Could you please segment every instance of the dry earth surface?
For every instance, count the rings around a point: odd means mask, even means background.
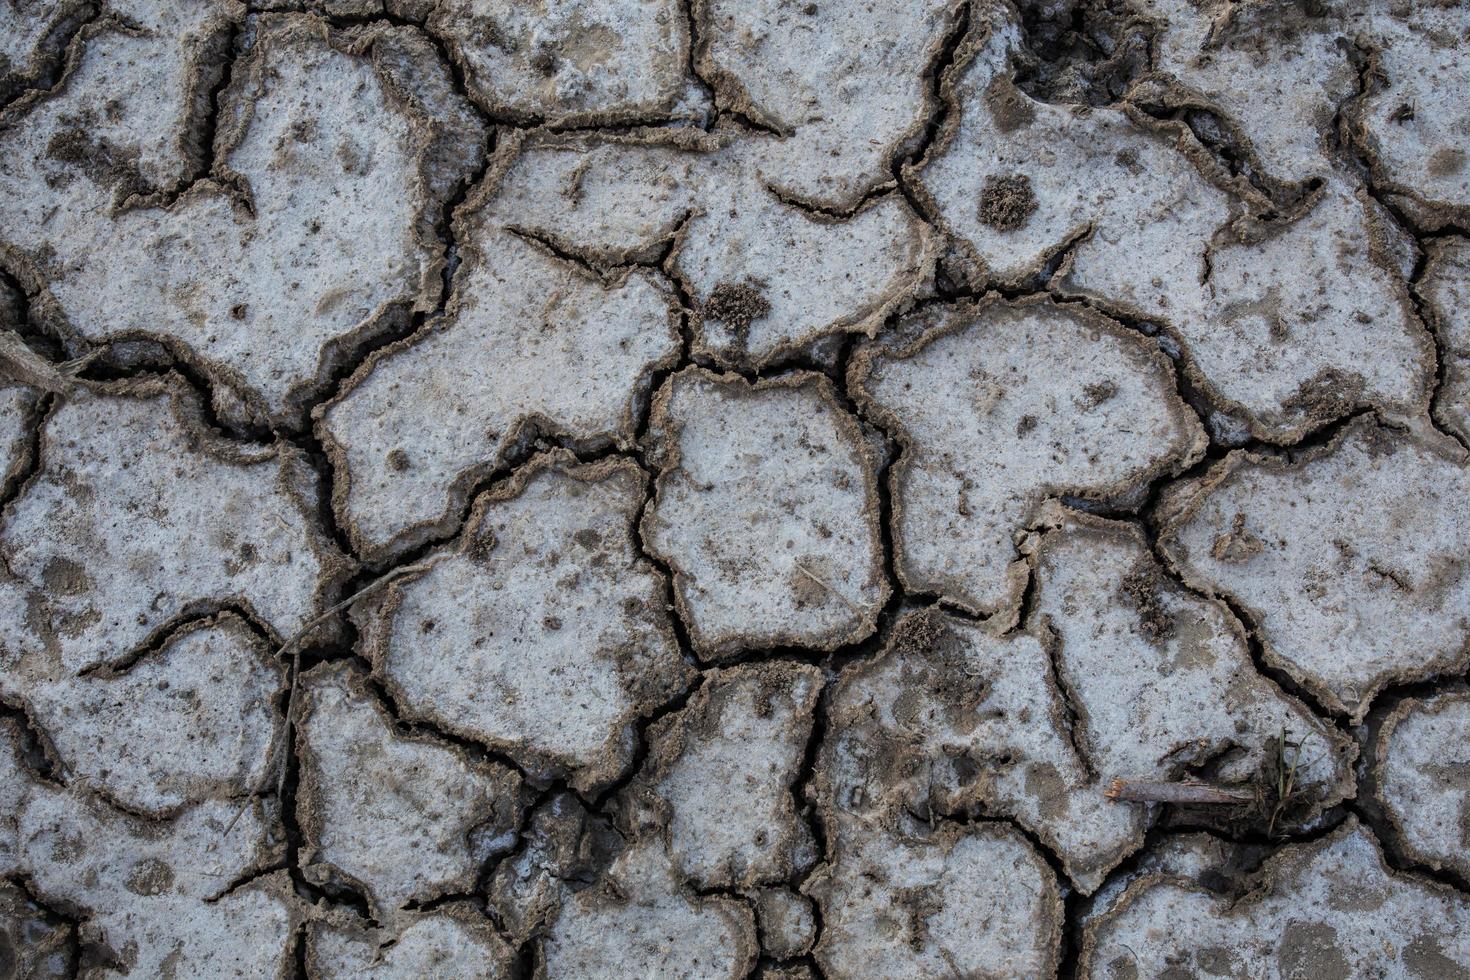
[[[0,977],[621,978],[1470,978],[1470,3],[1436,0],[0,0]]]

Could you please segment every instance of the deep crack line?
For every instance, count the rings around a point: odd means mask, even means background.
[[[611,820],[620,817],[631,786],[647,771],[651,750],[648,737],[653,727],[688,710],[714,669],[695,657],[689,627],[675,602],[673,566],[666,555],[661,559],[644,539],[641,523],[656,505],[658,467],[654,463],[650,423],[654,398],[676,373],[692,365],[713,366],[720,355],[694,355],[695,329],[703,312],[693,286],[674,268],[682,235],[677,235],[631,265],[656,271],[671,292],[676,309],[679,353],[672,363],[644,373],[633,387],[630,439],[616,439],[597,445],[581,442],[553,423],[528,422],[515,446],[500,456],[480,459],[465,487],[464,505],[410,545],[397,548],[368,567],[355,570],[348,581],[317,604],[326,610],[282,646],[261,617],[252,618],[248,606],[224,601],[201,605],[153,630],[143,642],[107,661],[94,672],[125,672],[162,647],[192,617],[230,611],[246,618],[252,634],[276,641],[278,661],[288,661],[293,688],[300,671],[326,665],[346,666],[364,675],[371,700],[391,721],[394,730],[482,759],[500,763],[524,780],[529,804],[520,811],[506,851],[490,854],[477,869],[473,888],[447,890],[403,907],[410,912],[426,916],[463,902],[494,918],[485,898],[491,877],[531,845],[531,819],[556,793],[573,792],[563,779],[534,779],[510,756],[448,731],[435,722],[410,720],[374,671],[355,625],[349,621],[332,637],[308,632],[340,619],[353,603],[371,598],[388,583],[418,571],[464,535],[477,498],[506,480],[515,480],[540,450],[564,445],[581,464],[633,459],[648,481],[633,523],[634,552],[653,566],[681,658],[697,671],[685,686],[636,720],[636,751],[617,781],[595,793],[574,794],[590,813]],[[625,121],[617,125],[547,125],[551,113],[533,113],[511,119],[477,101],[464,61],[450,57],[454,46],[428,29],[429,6],[394,2],[383,13],[333,16],[326,20],[335,27],[365,35],[375,28],[411,29],[425,36],[449,69],[450,86],[487,130],[483,161],[472,173],[456,174],[451,193],[436,203],[431,247],[443,265],[436,291],[426,293],[426,310],[396,309],[375,334],[345,345],[340,357],[316,379],[320,383],[303,405],[305,424],[254,425],[215,417],[213,404],[231,394],[188,350],[164,343],[154,360],[125,360],[118,344],[108,345],[83,378],[83,385],[123,387],[171,372],[180,375],[209,427],[223,430],[243,448],[287,443],[306,455],[319,478],[317,508],[303,521],[330,534],[342,554],[352,556],[351,542],[339,523],[347,519],[333,507],[335,481],[346,480],[347,472],[335,472],[320,429],[309,420],[373,362],[378,353],[394,343],[413,344],[443,323],[458,289],[468,288],[461,263],[474,246],[461,221],[492,175],[500,139],[525,132],[577,131],[602,133],[611,140],[622,139],[640,122]],[[861,336],[849,331],[832,339],[830,346],[791,349],[757,371],[742,363],[732,371],[750,383],[807,371],[821,374],[833,383],[843,413],[857,419],[868,439],[883,446],[876,476],[880,565],[890,591],[868,635],[827,653],[793,644],[746,650],[715,665],[720,668],[772,663],[811,665],[822,668],[824,679],[793,781],[786,787],[802,821],[810,828],[820,858],[833,859],[836,847],[814,796],[819,790],[823,750],[837,734],[831,706],[833,692],[848,669],[879,656],[892,640],[893,626],[908,609],[952,606],[947,597],[906,588],[898,575],[900,559],[895,540],[896,511],[904,502],[896,471],[919,447],[906,445],[867,414],[849,387],[849,370]],[[977,297],[994,291],[1013,301],[1033,294],[1107,315],[1130,330],[1154,339],[1171,358],[1175,393],[1200,420],[1211,440],[1199,461],[1148,480],[1139,498],[1099,503],[1064,496],[1064,503],[1140,528],[1148,542],[1148,550],[1170,581],[1182,587],[1184,575],[1171,565],[1159,542],[1160,511],[1168,494],[1200,478],[1237,449],[1290,461],[1315,452],[1373,411],[1356,404],[1289,441],[1235,437],[1213,425],[1212,418],[1224,404],[1202,383],[1191,382],[1193,362],[1188,348],[1168,325],[1119,315],[1106,302],[1065,295],[1057,278],[1092,232],[1090,228],[1069,236],[1046,255],[1037,269],[1017,282],[968,282],[955,267],[945,269],[933,283],[921,285],[912,309]],[[864,205],[892,193],[903,194],[907,206],[936,229],[938,221],[912,183],[963,108],[947,85],[968,42],[978,29],[979,6],[967,3],[950,7],[938,52],[923,69],[929,98],[920,128],[886,161],[893,178],[869,190],[853,209],[822,207],[785,195],[783,203],[824,219],[851,220]],[[367,923],[371,893],[349,885],[321,884],[302,865],[304,840],[297,797],[303,769],[296,739],[288,734],[279,758],[281,774],[275,785],[253,795],[253,806],[282,806],[281,831],[287,843],[283,860],[234,876],[221,899],[266,875],[286,870],[302,903],[324,914],[338,909],[356,921]],[[1346,126],[1375,82],[1373,71],[1374,52],[1360,48],[1359,92],[1335,107],[1344,152],[1358,154],[1354,166],[1362,169],[1369,193],[1394,223],[1413,238],[1419,251],[1407,283],[1419,319],[1434,341],[1436,357],[1432,404],[1437,408],[1446,396],[1448,351],[1421,289],[1427,246],[1441,236],[1465,233],[1454,226],[1430,233],[1413,226],[1398,189],[1389,188],[1366,148],[1349,146],[1355,135]],[[236,82],[237,63],[260,15],[268,11],[298,13],[301,3],[253,4],[242,22],[231,25],[217,76],[207,80],[207,113],[191,122],[189,136],[203,168],[173,189],[174,199],[201,180],[209,180],[220,162],[213,159],[223,97]],[[1075,5],[1054,25],[1039,24],[1034,16],[1022,27],[1025,41],[1057,66],[1073,62],[1083,70],[1104,59],[1098,43],[1107,31],[1092,19],[1116,5]],[[1259,160],[1240,143],[1241,133],[1227,132],[1230,120],[1206,105],[1156,108],[1193,133],[1191,138],[1211,151],[1222,170],[1262,191]],[[1235,852],[1249,852],[1256,858],[1327,841],[1353,818],[1393,851],[1382,816],[1371,811],[1372,792],[1364,787],[1356,800],[1334,810],[1308,831],[1295,831],[1285,842],[1247,831],[1229,837]],[[732,140],[780,137],[770,129],[718,104],[717,84],[700,76],[701,55],[708,50],[710,38],[701,36],[708,14],[700,0],[678,0],[687,25],[687,73],[714,109],[699,124],[708,129],[719,125]],[[1029,834],[1019,821],[980,814],[956,815],[954,821],[992,822],[1014,828],[1047,864],[1047,870],[1066,892],[1059,954],[1062,976],[1079,970],[1084,917],[1114,898],[1096,906],[1068,888],[1058,853],[1052,853],[1040,842],[1045,833]],[[35,476],[55,461],[39,459],[46,423],[64,396],[47,396],[27,410],[17,464],[3,489],[4,514],[12,515],[15,502],[29,493]],[[1308,697],[1279,670],[1275,674],[1265,669],[1261,623],[1252,623],[1239,605],[1222,598],[1233,624],[1244,633],[1255,669],[1281,691],[1302,703],[1310,715],[1323,719],[1361,743],[1364,733]],[[1193,829],[1189,814],[1167,811],[1147,830],[1143,846],[1108,876],[1108,888],[1141,871],[1150,859]],[[624,267],[607,267],[555,239],[554,234],[522,231],[521,235],[587,274],[604,277]],[[1462,679],[1445,676],[1385,688],[1375,700],[1375,713],[1401,697],[1447,691]],[[56,346],[44,323],[32,323],[28,296],[20,289],[23,337],[50,358]],[[1036,626],[1038,590],[1035,568],[1013,609],[995,615],[1014,615],[1020,625]],[[538,935],[514,951],[513,975],[548,969]],[[291,965],[300,976],[321,966],[308,963],[308,933],[304,923],[288,940]],[[1467,884],[1451,875],[1429,875],[1391,852],[1388,863],[1416,878],[1465,892]],[[30,742],[26,761],[35,776],[45,734],[32,725],[21,740]],[[815,905],[817,943],[832,939],[825,902]],[[799,566],[798,571],[812,583],[836,593],[831,577],[815,567]],[[719,888],[704,890],[706,897],[749,903],[750,897]],[[69,53],[80,46],[85,23],[64,39],[52,39]],[[822,862],[818,861],[783,884],[801,890]],[[821,966],[815,956],[804,954],[788,962],[821,975]],[[392,925],[384,922],[385,931],[374,939],[377,953],[393,947]],[[24,729],[29,720],[22,709],[11,706],[0,712]],[[1149,66],[1155,66],[1157,37],[1151,33],[1143,39]],[[1413,582],[1387,565],[1379,572],[1402,587]],[[277,707],[291,728],[294,699],[289,695]],[[753,959],[754,976],[775,964],[759,951]],[[612,888],[596,873],[576,886]],[[899,330],[897,315],[881,324],[881,335]],[[1102,91],[1111,80],[1089,81],[1093,94],[1119,95]],[[911,946],[918,950],[928,934],[916,926]],[[731,804],[736,806],[741,793],[732,777]],[[1054,51],[1045,35],[1054,26],[1058,37]],[[1048,652],[1054,676],[1059,669],[1054,648]],[[1276,200],[1277,212],[1291,207],[1291,199]],[[658,125],[672,120],[648,117],[640,123]],[[774,33],[766,44],[778,48],[782,37]],[[900,940],[890,945],[902,953],[910,944]],[[1214,598],[1195,590],[1188,593],[1205,601]],[[1210,256],[1205,256],[1205,279],[1211,275]],[[1077,706],[1066,704],[1075,725]],[[915,820],[935,816],[911,812]],[[1055,678],[1066,702],[1070,695]],[[993,619],[969,614],[969,621]],[[737,415],[728,420],[732,426],[741,424]],[[1440,433],[1454,437],[1441,422]],[[1259,217],[1280,217],[1268,210]],[[91,7],[91,21],[101,14]],[[269,769],[275,770],[275,749]]]

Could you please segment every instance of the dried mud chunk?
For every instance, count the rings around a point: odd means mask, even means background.
[[[798,777],[812,726],[812,714],[822,687],[822,672],[815,667],[790,663],[768,663],[712,672],[682,711],[655,724],[647,734],[651,754],[631,792],[642,819],[661,829],[673,864],[700,890],[743,888],[787,879],[808,869],[816,858],[812,834],[798,813],[791,789]]]
[[[485,162],[486,129],[480,109],[460,92],[451,67],[441,58],[439,44],[422,30],[378,28],[367,30],[364,35],[372,40],[370,55],[374,69],[401,110],[411,115],[420,139],[414,145],[422,154],[417,167],[433,200],[440,203],[458,197]],[[425,208],[440,208],[428,213],[436,224],[444,218],[439,204],[425,204]],[[405,17],[402,12],[387,11],[389,16]],[[407,6],[392,1],[392,6]]]
[[[694,673],[681,659],[668,617],[663,579],[641,553],[632,531],[643,503],[646,478],[634,462],[622,458],[584,467],[566,453],[542,455],[478,501],[457,547],[431,557],[426,573],[390,585],[378,621],[368,634],[367,650],[402,711],[512,755],[521,765],[593,793],[618,778],[631,759],[637,741],[633,723],[686,687]]]
[[[1435,407],[1436,415],[1464,441],[1470,442],[1470,245],[1463,240],[1450,238],[1431,243],[1427,250],[1428,258],[1417,292],[1425,299],[1428,315],[1442,345],[1444,378]]]
[[[737,978],[746,976],[757,956],[754,919],[746,904],[722,897],[698,897],[680,886],[660,845],[652,841],[630,847],[614,861],[601,882],[570,897],[543,940],[537,976],[543,978],[661,977],[682,978]]]
[[[1254,672],[1243,636],[1224,609],[1157,581],[1152,601],[1172,626],[1166,640],[1149,634],[1119,583],[1121,570],[1132,568],[1154,581],[1159,577],[1143,541],[1128,526],[1073,517],[1035,544],[1037,602],[1026,632],[1001,636],[991,627],[928,611],[901,619],[881,657],[845,672],[835,690],[819,777],[839,808],[858,817],[918,829],[934,817],[1007,814],[1055,850],[1076,888],[1090,894],[1122,859],[1142,844],[1149,812],[1109,802],[1103,792],[1114,778],[1174,780],[1200,764],[1229,753],[1213,777],[1225,783],[1264,783],[1276,740],[1283,731],[1294,741],[1310,740],[1290,813],[1276,814],[1279,827],[1314,814],[1351,793],[1350,744]]]
[[[987,976],[1041,977],[1054,975],[1058,963],[1063,909],[1057,882],[1048,867],[1017,830],[1003,823],[943,824],[928,838],[901,836],[850,818],[840,817],[832,858],[803,887],[822,907],[823,930],[814,956],[830,978]]]
[[[468,980],[496,980],[510,976],[513,951],[497,933],[489,921],[471,905],[456,903],[438,907],[432,914],[404,914],[398,930],[370,930],[345,920],[341,924],[320,922],[309,926],[306,959],[308,976],[314,980],[356,980],[360,978],[380,978],[384,980],[416,980],[427,977],[453,977]]]
[[[84,0],[48,0],[41,2],[26,0],[12,0],[0,6],[0,100],[8,100],[16,96],[28,85],[36,83],[49,65],[60,62],[64,58],[63,44],[68,35],[80,26],[92,13],[92,4]]]
[[[417,35],[405,27],[334,32],[308,17],[266,17],[224,94],[214,173],[178,193],[109,214],[110,176],[130,155],[89,130],[64,130],[64,120],[90,108],[96,86],[108,85],[105,44],[94,73],[90,46],[81,67],[55,96],[36,103],[5,146],[14,165],[0,169],[5,244],[30,258],[40,292],[37,308],[73,343],[154,337],[200,368],[223,390],[218,407],[233,421],[299,426],[302,407],[354,341],[380,331],[407,309],[430,309],[438,299],[442,250],[432,230],[448,187],[441,168],[455,155],[473,160],[478,148],[449,152],[445,146],[478,146],[467,119],[430,86],[406,97],[402,62]],[[152,186],[140,170],[139,191]],[[128,89],[127,99],[148,98]]]
[[[957,5],[949,0],[863,3],[809,3],[804,0],[703,0],[695,5],[699,39],[698,66],[702,76],[713,81],[717,103],[786,135],[768,162],[772,181],[785,195],[836,210],[852,209],[875,188],[892,181],[891,160],[918,142],[934,102],[925,70],[936,59],[957,17]]]
[[[7,881],[0,881],[0,975],[15,980],[63,980],[77,975],[74,927],[35,903],[20,887]]]
[[[1230,131],[1216,134],[1253,157],[1263,175],[1285,185],[1296,185],[1329,170],[1335,111],[1359,91],[1359,72],[1350,58],[1351,40],[1372,18],[1371,5],[1274,3],[1250,4],[1199,4],[1184,0],[1132,0],[1133,6],[1156,27],[1151,48],[1155,70],[1128,93],[1129,98],[1143,103],[1193,108],[1202,105],[1223,118]]]
[[[1025,583],[1012,538],[1029,524],[1043,498],[1059,493],[1125,503],[1154,477],[1186,467],[1204,451],[1205,437],[1196,417],[1177,395],[1168,360],[1140,336],[1097,314],[1051,303],[987,301],[929,308],[909,320],[899,338],[860,347],[848,372],[854,396],[906,447],[890,480],[895,498],[893,526],[898,575],[910,591],[937,592],[968,609],[991,614],[1014,603]]]
[[[1059,852],[1066,873],[1087,893],[1096,887],[1108,870],[1142,842],[1142,812],[1110,805],[1102,795],[1102,786],[1072,742],[1066,701],[1054,682],[1045,646],[1030,634],[1001,637],[993,629],[927,610],[907,616],[896,624],[889,644],[877,658],[844,671],[833,693],[826,741],[818,765],[818,784],[844,818],[922,836],[936,817],[959,817],[975,812],[1009,814]]]
[[[166,976],[172,968],[181,976],[278,976],[287,972],[300,915],[286,873],[256,874],[284,858],[277,846],[267,843],[267,827],[259,804],[214,800],[185,810],[163,823],[143,820],[32,775],[19,759],[17,730],[8,721],[0,726],[0,802],[5,805],[0,827],[0,874],[20,876],[38,899],[50,907],[82,910],[77,942],[101,957],[101,965],[83,968],[81,976],[92,978],[119,972],[148,977]]]
[[[1008,81],[1022,45],[1018,23],[998,5],[986,14],[957,54],[956,65],[943,84],[955,107],[937,145],[922,164],[905,172],[921,196],[929,198],[943,226],[962,240],[991,277],[1007,282],[1024,279],[1067,242],[1092,232],[1078,247],[1078,256],[1090,248],[1130,257],[1128,268],[1137,270],[1135,255],[1176,264],[1151,270],[1166,277],[1172,287],[1198,281],[1198,250],[1230,215],[1226,194],[1214,189],[1166,139],[1135,125],[1123,111],[1098,107],[1057,105],[1035,101]],[[1023,175],[1028,181],[1037,207],[1023,227],[1007,229],[987,224],[976,205],[988,181]]]
[[[1223,603],[1205,599],[1173,583],[1158,566],[1145,539],[1136,527],[1068,512],[1055,515],[1057,526],[1030,545],[1037,580],[1033,627],[1051,634],[1057,675],[1075,715],[1074,735],[1101,787],[1118,778],[1169,781],[1205,772],[1210,781],[1258,792],[1258,813],[1221,814],[1221,818],[1256,823],[1273,831],[1309,822],[1325,809],[1353,795],[1354,743],[1256,671],[1243,629]],[[1280,799],[1275,787],[1278,766],[1295,764],[1295,786],[1289,799]]]
[[[69,775],[102,792],[132,812],[158,815],[206,798],[239,799],[259,787],[280,723],[272,703],[282,689],[283,672],[270,647],[234,614],[188,624],[166,640],[162,648],[118,669],[70,676],[28,690],[31,716],[46,732]]]
[[[1470,646],[1470,577],[1466,559],[1470,521],[1464,511],[1470,472],[1421,441],[1364,419],[1352,424],[1327,447],[1294,464],[1237,450],[1202,479],[1175,492],[1159,542],[1193,588],[1238,602],[1258,627],[1267,661],[1288,673],[1331,709],[1360,721],[1376,693],[1390,682],[1427,677],[1439,671],[1463,669]],[[1219,545],[1243,533],[1262,543],[1260,551],[1244,560]]]
[[[0,537],[0,551],[7,574],[0,576],[0,665],[0,690],[19,692],[124,659],[183,617],[229,603],[244,607],[281,636],[290,636],[314,616],[346,573],[346,563],[317,525],[315,476],[300,453],[286,445],[247,446],[220,438],[205,427],[182,381],[169,377],[78,389],[50,413],[40,431],[40,469],[8,507]]]
[[[1183,832],[1166,834],[1113,875],[1086,902],[1080,903],[1076,921],[1077,927],[1085,927],[1109,912],[1127,887],[1144,878],[1168,878],[1191,883],[1214,892],[1238,895],[1248,889],[1251,879],[1271,852],[1271,845],[1237,844],[1207,832]],[[1100,976],[1107,977],[1116,974],[1116,966],[1112,975],[1105,970]]]
[[[31,93],[5,109],[6,132],[0,138],[0,181],[6,245],[20,245],[14,236],[39,233],[41,224],[60,234],[94,218],[78,212],[120,201],[129,193],[169,187],[203,164],[207,150],[194,134],[208,108],[207,93],[216,82],[224,62],[224,40],[241,6],[227,1],[164,5],[143,0],[118,0],[77,33],[78,54],[64,68],[61,85]],[[51,11],[67,19],[84,5],[64,2],[22,4]],[[22,40],[14,32],[0,29],[1,45]],[[17,9],[8,2],[0,11]]]
[[[30,461],[30,443],[36,423],[35,412],[37,397],[31,389],[21,386],[0,386],[0,487],[8,499],[13,484],[24,472]]]
[[[472,761],[460,750],[415,737],[397,735],[386,712],[374,702],[361,677],[352,668],[324,666],[311,671],[302,681],[297,742],[302,761],[299,814],[306,841],[302,859],[306,874],[314,880],[364,889],[376,920],[390,924],[405,904],[472,889],[483,860],[512,843],[520,809],[518,776],[502,766]]]
[[[727,141],[698,130],[675,128],[628,134],[509,134],[499,146],[499,193],[485,205],[493,219],[605,269],[630,263],[655,264],[676,240],[692,213],[702,209],[700,195],[727,194],[708,182],[709,160]],[[745,281],[733,275],[729,281]]]
[[[1334,177],[1302,216],[1257,240],[1223,243],[1209,252],[1210,273],[1204,285],[1134,289],[1146,280],[1134,269],[1131,279],[1119,254],[1079,256],[1067,280],[1088,294],[1121,298],[1139,310],[1155,309],[1162,320],[1174,323],[1191,357],[1192,372],[1250,420],[1254,432],[1269,437],[1292,438],[1363,405],[1376,405],[1389,415],[1411,420],[1425,415],[1433,382],[1434,351],[1391,256],[1388,217],[1362,190]]]
[[[931,231],[896,193],[877,197],[842,221],[812,215],[751,192],[718,214],[712,211],[694,217],[675,262],[696,297],[709,296],[726,277],[739,273],[760,284],[772,310],[745,334],[725,324],[719,329],[699,318],[694,324],[695,350],[723,363],[767,366],[786,353],[843,333],[873,336],[892,314],[907,308],[929,281],[935,260]]]
[[[607,283],[534,243],[473,217],[459,231],[466,255],[445,320],[373,356],[319,413],[318,428],[338,474],[334,506],[356,550],[370,559],[382,559],[456,526],[471,486],[535,435],[559,435],[578,448],[627,447],[633,438],[640,402],[654,370],[672,365],[680,348],[669,294],[642,269]]]
[[[731,156],[731,138],[690,128],[642,129],[626,134],[547,134],[511,135],[499,145],[500,191],[487,205],[487,213],[503,224],[601,267],[658,263],[680,237],[688,218],[704,209],[717,210],[732,190],[710,183],[711,160]],[[745,276],[731,275],[727,281],[742,282]]]
[[[1465,38],[1470,35],[1470,10],[1460,4],[1396,4],[1391,16],[1373,17],[1371,44],[1377,54],[1373,64],[1377,83],[1358,106],[1355,121],[1383,190],[1393,193],[1419,223],[1431,228],[1470,220],[1470,151],[1466,151],[1470,127],[1470,111],[1463,96],[1470,79],[1470,58],[1466,57]]]
[[[649,433],[661,465],[654,499],[643,519],[646,544],[675,572],[675,598],[697,653],[716,658],[747,649],[793,643],[826,650],[869,636],[889,592],[881,561],[875,454],[856,420],[844,411],[824,376],[797,374],[752,385],[741,378],[690,367],[672,377],[656,395]]]
[[[756,905],[763,956],[785,960],[805,955],[809,951],[815,939],[816,925],[811,903],[809,899],[785,888],[774,887],[762,889],[756,896]]]
[[[564,791],[553,794],[546,802],[535,810],[522,834],[524,845],[498,865],[488,887],[488,900],[510,941],[517,945],[543,932],[559,914],[567,897],[595,883],[623,847],[623,841],[606,818],[588,812],[575,795]]]
[[[966,252],[980,282],[1019,283],[1045,270],[1048,260],[1072,246],[1049,284],[1060,293],[1089,297],[1165,327],[1194,383],[1226,408],[1243,416],[1253,434],[1277,441],[1291,441],[1322,424],[1328,403],[1300,398],[1304,387],[1327,371],[1354,381],[1344,410],[1368,404],[1405,419],[1424,415],[1433,379],[1433,350],[1404,287],[1391,220],[1348,174],[1327,172],[1322,186],[1287,218],[1267,224],[1242,217],[1231,195],[1215,185],[1225,179],[1181,123],[1153,123],[1118,109],[1031,102],[1005,80],[1018,43],[1015,25],[1002,17],[962,52],[959,71],[947,85],[958,109],[934,154],[912,177]],[[988,181],[1015,174],[1027,176],[1036,200],[1036,211],[1019,227],[1004,231],[983,222],[976,201]],[[997,86],[1026,108],[1027,125],[1013,126],[1014,105],[996,117]]]
[[[689,93],[689,28],[682,5],[672,0],[599,0],[528,5],[507,0],[446,0],[437,4],[427,26],[446,43],[455,61],[464,68],[468,89],[495,115],[559,125],[611,124],[649,121],[691,115],[697,106],[681,104]]]
[[[702,311],[723,283],[756,282],[769,310],[746,327],[701,316],[694,320],[694,350],[724,364],[763,366],[792,350],[839,332],[873,335],[891,313],[904,308],[927,279],[933,263],[930,231],[897,193],[876,197],[846,218],[837,219],[782,203],[767,187],[775,146],[769,142],[733,145],[708,159],[708,185],[672,257],[672,265]]]
[[[1400,846],[1416,861],[1436,869],[1449,868],[1462,878],[1470,878],[1470,696],[1462,692],[1447,692],[1422,700],[1410,697],[1400,704],[1387,719],[1377,739],[1375,778],[1379,802],[1390,818]]]
[[[735,138],[731,133],[676,129],[618,137],[557,136],[528,139],[507,168],[494,209],[500,220],[601,266],[631,261],[658,261],[671,248],[664,264],[684,286],[697,314],[693,319],[694,353],[723,365],[762,367],[824,338],[844,333],[874,334],[889,314],[907,305],[929,277],[934,259],[930,230],[896,193],[879,195],[847,217],[837,218],[784,203],[768,187],[776,144],[769,139]],[[733,286],[749,286],[760,294],[762,314],[728,320],[709,313],[709,304]]]
[[[1131,884],[1107,913],[1089,922],[1084,931],[1078,977],[1154,977],[1172,974],[1279,978],[1308,977],[1453,977],[1470,970],[1470,900],[1443,885],[1390,871],[1373,836],[1350,818],[1341,829],[1315,843],[1287,845],[1268,860],[1244,897],[1214,893],[1184,879],[1152,874]]]

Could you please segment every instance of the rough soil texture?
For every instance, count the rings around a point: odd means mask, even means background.
[[[748,649],[793,644],[824,651],[854,643],[871,635],[890,591],[882,561],[880,505],[877,490],[878,456],[859,422],[842,408],[827,377],[801,372],[752,385],[737,375],[719,376],[695,367],[676,374],[655,397],[648,439],[660,472],[641,530],[651,552],[672,571],[678,613],[687,625],[694,650],[702,656],[725,657]]]
[[[944,978],[1470,978],[1470,89],[1470,4],[1358,0],[0,0],[0,980],[28,978]]]
[[[1423,699],[1407,697],[1389,715],[1379,733],[1373,775],[1378,802],[1390,819],[1397,845],[1416,860],[1434,869],[1448,868],[1460,878],[1470,880],[1470,750],[1470,696],[1463,690],[1452,690]]]
[[[432,554],[424,572],[389,585],[370,625],[364,624],[364,645],[403,717],[417,718],[505,752],[543,779],[566,778],[581,792],[605,787],[624,773],[638,745],[634,724],[687,688],[695,673],[682,661],[666,604],[666,583],[639,550],[633,526],[644,499],[647,477],[632,460],[613,458],[594,464],[578,464],[568,452],[557,451],[541,457],[480,498],[458,545]]]
[[[1360,721],[1381,689],[1390,683],[1463,670],[1470,655],[1470,517],[1466,510],[1470,476],[1459,453],[1441,455],[1442,445],[1427,445],[1363,417],[1349,424],[1325,443],[1288,460],[1237,449],[1195,479],[1172,489],[1159,545],[1187,584],[1203,593],[1228,598],[1256,628],[1265,660],[1291,676],[1333,710]]]
[[[1447,977],[1462,975],[1469,950],[1470,903],[1464,894],[1438,882],[1400,873],[1388,866],[1373,835],[1349,818],[1340,828],[1314,842],[1285,845],[1262,866],[1251,889],[1238,896],[1219,893],[1198,881],[1165,873],[1142,873],[1084,930],[1078,972],[1084,976],[1131,977],[1161,976],[1174,969],[1189,975],[1244,976],[1276,978],[1370,976]],[[1171,923],[1167,935],[1157,929],[1161,914]],[[1187,947],[1176,942],[1179,936],[1188,936]],[[1200,877],[1213,882],[1217,877],[1204,872]]]

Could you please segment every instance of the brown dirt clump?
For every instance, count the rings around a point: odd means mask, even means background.
[[[906,617],[895,624],[890,644],[892,649],[902,654],[924,655],[931,654],[950,634],[939,615],[932,610],[925,610]]]
[[[704,316],[708,319],[721,321],[727,325],[741,346],[745,343],[752,323],[767,316],[771,309],[770,304],[761,291],[758,283],[748,280],[743,283],[722,282],[716,285],[704,305]]]
[[[1084,400],[1084,406],[1090,409],[1095,408],[1110,400],[1117,394],[1118,388],[1113,382],[1106,380],[1085,386],[1083,390]]]
[[[1158,575],[1155,570],[1145,567],[1138,567],[1128,573],[1121,582],[1122,592],[1139,612],[1141,632],[1151,641],[1160,642],[1173,634],[1174,626],[1172,619],[1160,600]]]
[[[1244,563],[1264,551],[1264,543],[1245,528],[1245,515],[1237,512],[1230,531],[1218,537],[1213,546],[1211,554],[1218,560],[1234,564]]]
[[[1325,368],[1300,386],[1297,392],[1281,403],[1289,411],[1299,411],[1314,422],[1324,422],[1343,416],[1353,409],[1362,398],[1365,387],[1365,379],[1359,374],[1341,371],[1334,368]]]
[[[985,92],[986,103],[997,128],[1003,133],[1009,133],[1031,124],[1035,118],[1035,111],[1028,97],[1021,92],[1007,77],[1000,76],[993,81]]]
[[[123,150],[105,139],[92,140],[84,130],[78,128],[60,132],[54,135],[47,146],[47,154],[51,159],[78,168],[99,185],[114,187],[123,198],[134,193],[143,193],[146,184],[136,169],[136,153]]]
[[[1037,208],[1037,201],[1028,176],[1020,174],[989,177],[982,188],[980,199],[980,220],[991,227],[1004,231],[1014,230],[1023,226]]]

